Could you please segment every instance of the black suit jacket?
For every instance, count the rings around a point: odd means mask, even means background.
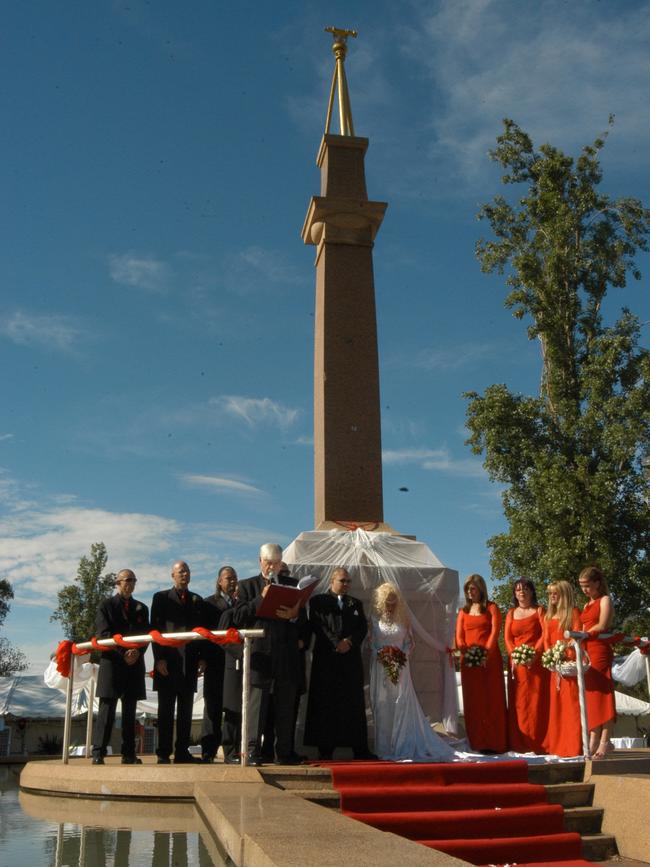
[[[254,640],[251,655],[251,684],[258,686],[266,686],[274,679],[291,682],[300,687],[303,676],[303,658],[298,644],[299,640],[306,642],[309,632],[305,611],[301,609],[296,622],[258,617],[257,613],[262,603],[263,598],[261,594],[266,582],[263,576],[260,574],[238,583],[238,599],[234,614],[234,624],[238,629],[251,628],[261,628],[265,630],[265,637]],[[280,577],[279,583],[295,587],[298,581],[289,577]]]
[[[101,653],[96,695],[102,698],[118,698],[123,697],[142,699],[146,697],[144,657],[147,645],[143,645],[139,652],[139,659],[132,665],[127,665],[123,658],[127,649],[118,647]],[[128,617],[124,610],[124,601],[118,593],[102,601],[96,613],[95,634],[97,638],[107,638],[119,633],[124,637],[149,633],[149,614],[147,606],[131,597],[128,607]]]
[[[191,631],[194,627],[203,625],[203,599],[188,589],[186,602],[182,603],[176,590],[172,589],[158,592],[153,597],[151,609],[151,628],[157,630],[161,633]],[[178,691],[187,689],[196,690],[197,682],[197,672],[199,659],[204,659],[204,641],[196,640],[181,647],[170,647],[153,643],[154,661],[166,660],[169,674],[165,677],[161,675],[154,669],[153,690],[170,687]]]

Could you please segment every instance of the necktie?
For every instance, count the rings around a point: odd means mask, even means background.
[[[179,595],[180,595],[180,599],[181,603],[185,604],[186,602],[187,596],[187,592],[185,591],[181,591]]]
[[[339,595],[338,598],[338,606],[341,611],[343,610],[343,597]]]
[[[129,611],[130,607],[130,599],[125,598],[124,600],[123,598],[123,610],[125,618],[128,620]]]

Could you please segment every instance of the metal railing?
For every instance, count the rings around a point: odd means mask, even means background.
[[[248,700],[250,684],[250,665],[251,643],[253,639],[262,638],[266,632],[262,629],[243,629],[237,631],[243,639],[242,680],[242,703],[241,718],[240,763],[243,768],[248,764]],[[71,664],[67,683],[62,758],[63,764],[68,764],[69,758],[74,678],[74,664]],[[86,756],[90,755],[92,735],[94,696],[94,677],[90,684],[88,704],[88,719],[86,733]],[[181,640],[185,642],[200,640],[209,640],[194,632],[180,632],[176,633],[162,633],[162,638]],[[90,641],[76,644],[76,649],[91,651],[95,646],[108,647],[120,646],[111,638],[97,640],[94,644]],[[134,636],[124,636],[129,643],[145,645],[155,642],[152,636],[148,634]],[[210,630],[213,636],[227,636],[228,630]]]
[[[592,636],[588,632],[568,630],[563,634],[566,639],[571,639],[576,647],[576,668],[582,740],[583,755],[585,759],[591,758],[589,747],[589,732],[586,708],[584,668],[582,643],[587,640],[609,640],[618,634],[613,632],[601,633],[597,636]],[[646,675],[650,692],[650,656],[645,656]],[[617,643],[638,645],[638,641],[623,636]],[[644,648],[649,645],[643,643]]]

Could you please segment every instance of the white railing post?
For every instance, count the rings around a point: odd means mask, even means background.
[[[244,638],[243,659],[242,682],[242,702],[241,725],[240,752],[240,763],[241,767],[246,767],[248,763],[248,702],[249,696],[251,640],[248,636]]]
[[[69,760],[69,751],[71,735],[71,717],[74,676],[75,658],[73,654],[70,661],[70,671],[68,677],[66,696],[62,756],[62,760],[63,764],[68,764]]]

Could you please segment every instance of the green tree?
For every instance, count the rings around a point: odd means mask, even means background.
[[[650,452],[650,353],[639,345],[640,327],[637,318],[624,308],[617,322],[606,326],[601,309],[609,287],[624,287],[629,274],[640,277],[634,258],[639,250],[647,250],[650,212],[633,198],[612,199],[598,190],[602,177],[599,156],[606,134],[584,149],[576,160],[547,144],[536,150],[529,136],[512,120],[504,120],[504,130],[490,156],[504,168],[503,184],[516,186],[520,197],[509,203],[502,195],[483,207],[478,216],[490,225],[495,238],[477,242],[477,256],[484,272],[506,273],[509,290],[505,303],[517,319],[527,320],[529,339],[538,341],[541,353],[540,391],[536,396],[513,393],[505,384],[493,384],[482,394],[468,393],[467,423],[470,434],[468,442],[475,454],[482,454],[490,479],[505,486],[502,499],[508,530],[489,539],[493,577],[501,583],[526,574],[541,585],[555,578],[574,579],[586,564],[597,562],[606,572],[616,604],[618,621],[648,607],[650,600],[650,508],[641,459]],[[497,595],[504,602],[507,591],[504,584]]]
[[[90,557],[82,556],[79,563],[75,583],[67,585],[58,592],[58,605],[50,619],[61,622],[65,636],[77,643],[87,641],[94,635],[96,612],[101,601],[112,594],[115,580],[115,573],[102,574],[108,559],[106,548],[102,542],[91,544]]]
[[[28,662],[26,657],[23,652],[13,646],[6,638],[2,637],[0,640],[0,677],[9,676],[17,672],[23,671],[28,668]],[[12,586],[6,579],[0,579],[0,626],[3,624],[10,610],[10,600],[14,598],[14,594]]]

